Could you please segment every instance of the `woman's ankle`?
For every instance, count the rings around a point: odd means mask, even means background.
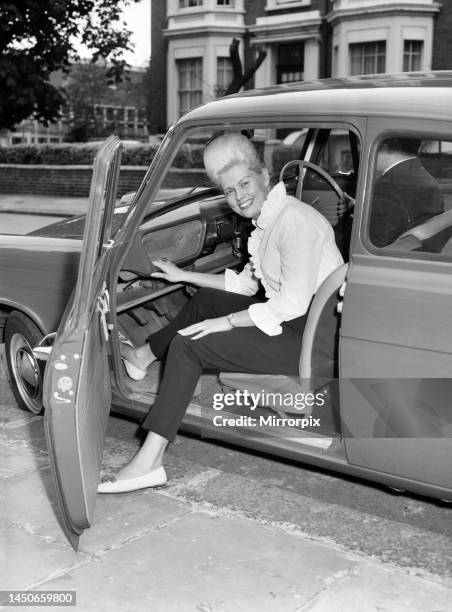
[[[140,363],[143,368],[144,369],[148,368],[156,359],[156,357],[151,350],[148,344],[135,348],[135,355],[137,359]]]

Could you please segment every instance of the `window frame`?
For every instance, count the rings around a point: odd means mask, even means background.
[[[424,40],[416,39],[404,39],[403,52],[403,71],[405,72],[420,71],[422,68],[422,62],[424,50]],[[419,51],[413,51],[413,45],[419,44]],[[412,64],[417,58],[419,61],[419,66],[413,66]],[[407,45],[409,47],[407,50]]]
[[[190,58],[182,58],[176,60],[176,68],[178,83],[177,91],[178,99],[178,116],[181,117],[190,110],[202,103],[203,93],[203,81],[202,77],[203,71],[203,57],[192,57]],[[181,88],[181,69],[184,65],[189,67],[190,62],[194,63],[199,62],[199,66],[194,66],[195,80],[199,80],[199,87],[185,88]],[[185,105],[182,104],[182,97],[184,94],[188,94],[190,103]],[[197,68],[199,68],[199,73],[197,76]],[[194,102],[193,101],[194,94],[196,98]]]
[[[217,56],[216,61],[216,90],[217,95],[224,95],[227,89],[232,82],[234,76],[232,63],[230,57],[226,56]]]
[[[372,143],[368,153],[369,163],[366,173],[369,179],[367,192],[364,199],[364,211],[360,224],[360,241],[366,251],[381,258],[394,258],[398,260],[408,260],[428,263],[452,264],[452,255],[425,251],[397,250],[388,245],[380,247],[373,244],[370,238],[370,230],[373,194],[377,175],[377,157],[383,143],[387,140],[393,138],[410,138],[422,140],[435,140],[452,142],[452,132],[447,133],[443,131],[415,130],[408,128],[395,128],[386,130],[378,135]]]
[[[293,82],[298,82],[304,80],[305,64],[304,60],[305,58],[305,48],[304,41],[280,43],[277,49],[276,80],[277,84],[285,84]],[[290,53],[286,57],[283,52],[290,49],[298,50],[300,54],[301,63],[290,62]],[[301,74],[300,78],[294,78],[287,80],[282,80],[282,74]]]
[[[369,74],[382,74],[386,72],[387,46],[386,38],[381,40],[367,41],[349,43],[348,47],[349,55],[349,72],[350,76],[353,76]],[[360,71],[356,72],[353,72],[353,51],[359,48],[361,48],[360,65]],[[371,57],[373,62],[373,69],[368,71],[364,71],[365,63],[368,58]],[[381,58],[383,58],[383,63],[382,70],[378,70],[378,63]],[[369,50],[373,45],[375,51],[371,56],[368,52],[366,55],[366,50]],[[384,52],[378,51],[378,45],[384,45]]]
[[[197,8],[203,6],[203,0],[179,0],[179,9],[186,10],[186,9]]]

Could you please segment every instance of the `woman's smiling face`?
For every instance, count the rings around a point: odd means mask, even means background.
[[[269,184],[269,176],[268,172],[265,168],[259,173],[249,168],[247,164],[243,163],[237,163],[222,172],[219,176],[219,180],[229,205],[235,213],[247,218],[258,218],[263,204],[267,197]]]

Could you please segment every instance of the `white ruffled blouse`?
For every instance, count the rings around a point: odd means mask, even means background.
[[[267,301],[250,305],[248,311],[253,322],[257,327],[270,336],[282,333],[281,323],[298,317],[306,313],[314,293],[326,277],[344,262],[335,242],[333,229],[323,215],[310,206],[287,194],[284,183],[280,182],[270,191],[258,217],[253,223],[257,227],[251,234],[248,241],[250,261],[239,274],[228,268],[225,272],[225,287],[227,291],[253,296],[258,290],[259,279],[265,290]]]

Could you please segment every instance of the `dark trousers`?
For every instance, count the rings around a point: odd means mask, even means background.
[[[154,334],[149,339],[150,349],[159,360],[166,356],[166,363],[157,399],[151,408],[142,425],[145,429],[155,432],[170,441],[174,439],[203,370],[207,369],[221,371],[249,373],[294,375],[298,373],[302,336],[306,319],[306,315],[282,324],[282,334],[275,336],[269,336],[256,327],[243,327],[224,332],[213,333],[196,340],[180,335],[177,331],[202,320],[221,316],[247,309],[250,304],[262,301],[255,298],[217,289],[200,289],[182,309],[175,319],[168,325]]]

